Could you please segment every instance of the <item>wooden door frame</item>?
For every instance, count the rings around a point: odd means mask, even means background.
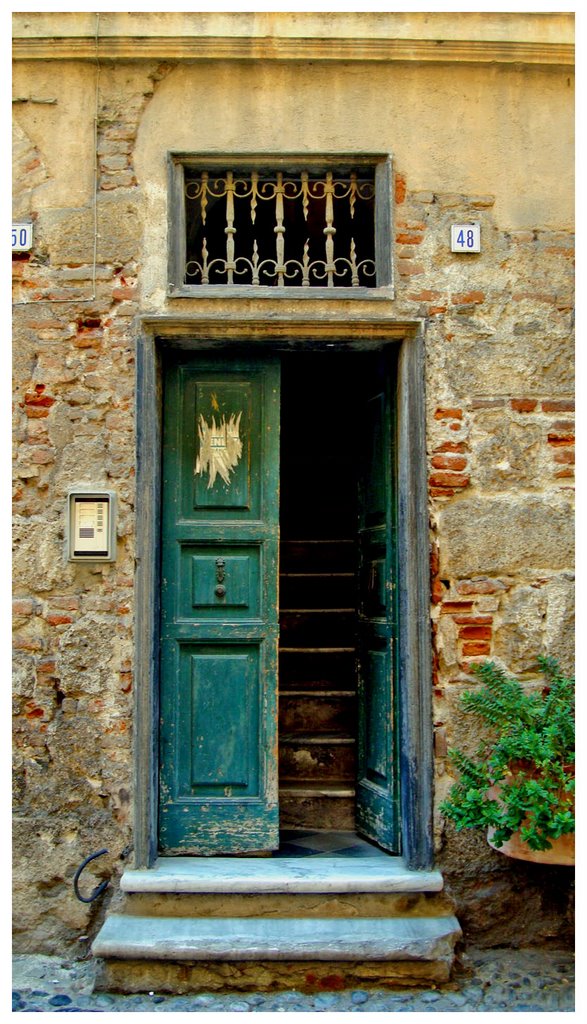
[[[183,316],[165,314],[140,317],[137,345],[136,388],[137,482],[136,515],[134,767],[134,867],[149,868],[157,858],[157,835],[159,682],[158,663],[160,508],[161,489],[162,350],[221,352],[245,345],[259,356],[291,347],[317,351],[367,351],[398,344],[397,417],[398,563],[401,569],[398,584],[398,669],[400,792],[402,855],[409,869],[431,869],[433,862],[433,757],[428,505],[425,430],[425,369],[424,322],[384,320],[379,310],[354,320],[336,316],[326,318],[280,315],[274,318],[247,313],[221,317],[203,313]]]

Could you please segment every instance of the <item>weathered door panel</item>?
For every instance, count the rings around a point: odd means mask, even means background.
[[[359,516],[358,545],[359,549],[358,680],[359,709],[356,826],[358,830],[392,852],[398,852],[398,806],[394,711],[394,625],[395,615],[393,582],[395,571],[393,480],[394,455],[392,405],[393,367],[382,357],[376,360],[364,395],[362,412],[358,418],[363,426],[362,459],[359,469]]]
[[[168,363],[165,374],[163,462],[160,770],[159,832],[161,852],[205,854],[250,852],[278,847],[277,756],[277,603],[279,436],[279,366],[276,361],[218,362],[186,357]]]

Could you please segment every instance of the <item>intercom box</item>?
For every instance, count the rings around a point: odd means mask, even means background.
[[[67,520],[68,560],[73,561],[114,561],[116,557],[116,494],[110,490],[76,489],[68,493]]]

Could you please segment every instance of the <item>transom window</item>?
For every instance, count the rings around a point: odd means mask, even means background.
[[[333,294],[364,294],[390,284],[391,242],[389,213],[391,188],[386,193],[380,166],[372,160],[327,165],[291,164],[276,160],[278,166],[194,161],[188,158],[172,157],[172,186],[175,196],[171,226],[172,260],[171,294],[188,295],[233,290],[263,294]]]

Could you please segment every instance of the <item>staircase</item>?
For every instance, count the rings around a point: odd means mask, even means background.
[[[150,870],[126,870],[122,877],[120,893],[91,948],[99,961],[96,988],[113,991],[265,991],[293,988],[306,992],[349,987],[430,985],[448,980],[460,931],[450,900],[442,893],[442,876],[436,871],[409,871],[401,859],[389,856],[367,843],[357,850],[354,833],[337,833],[341,856],[319,852],[322,844],[327,850],[332,833],[301,833],[298,849],[307,843],[317,847],[310,856],[289,856],[287,852],[267,858],[160,858]]]
[[[353,829],[356,731],[355,635],[355,545],[352,540],[315,540],[283,541],[281,545],[280,589],[279,740],[280,818],[282,828],[302,828]]]

